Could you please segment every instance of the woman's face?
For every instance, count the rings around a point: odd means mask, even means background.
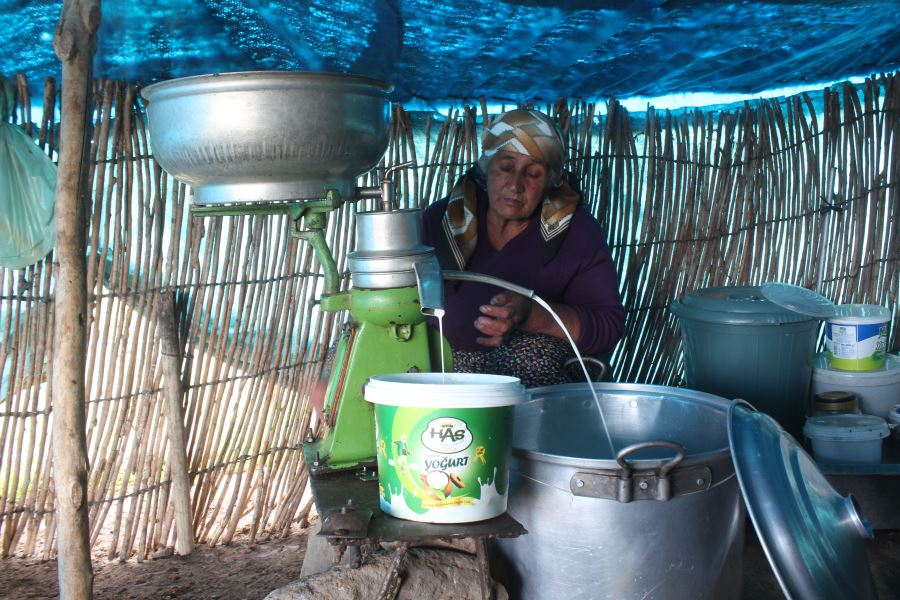
[[[549,178],[549,171],[544,163],[524,154],[501,150],[492,157],[488,165],[487,186],[490,210],[504,220],[520,221],[529,219],[544,196]]]

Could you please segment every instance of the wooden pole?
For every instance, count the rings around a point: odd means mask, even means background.
[[[96,47],[96,36],[101,20],[99,0],[65,0],[53,41],[56,53],[62,63],[62,83],[60,145],[56,199],[57,259],[59,263],[55,293],[54,351],[51,387],[53,406],[52,446],[54,478],[58,518],[58,572],[60,599],[79,600],[92,598],[93,575],[91,565],[86,487],[88,470],[85,427],[85,328],[86,294],[85,211],[89,192],[87,184],[90,123],[87,110],[93,105],[88,101],[92,88],[92,60]]]
[[[189,478],[186,451],[186,436],[184,423],[182,402],[183,394],[181,364],[181,346],[178,340],[177,323],[174,312],[174,292],[165,292],[158,297],[158,314],[162,351],[162,363],[164,374],[164,388],[169,440],[169,468],[171,476],[171,496],[175,514],[176,533],[175,552],[180,555],[187,555],[193,551],[195,543],[192,521]]]

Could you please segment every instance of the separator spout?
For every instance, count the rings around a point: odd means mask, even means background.
[[[438,260],[434,255],[414,263],[417,286],[420,299],[422,314],[438,316],[444,314],[444,289],[443,280],[459,280],[476,282],[488,284],[520,294],[533,299],[535,295],[534,291],[530,289],[493,276],[470,272],[450,270],[441,270]]]
[[[442,273],[437,257],[432,254],[426,258],[416,262],[414,266],[417,287],[421,306],[421,312],[426,315],[440,316],[444,314],[444,289]]]

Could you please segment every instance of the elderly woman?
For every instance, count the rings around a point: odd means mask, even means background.
[[[423,242],[434,247],[443,268],[472,271],[497,277],[534,290],[560,317],[582,354],[602,354],[612,349],[624,332],[624,311],[617,290],[617,275],[600,225],[581,204],[581,194],[573,188],[563,167],[567,152],[561,134],[549,117],[535,111],[518,109],[500,115],[484,131],[482,157],[456,184],[448,197],[430,206],[423,215]],[[529,387],[565,382],[562,365],[574,355],[561,329],[545,309],[521,295],[481,283],[465,281],[447,293],[444,332],[453,350],[454,371],[514,375]]]

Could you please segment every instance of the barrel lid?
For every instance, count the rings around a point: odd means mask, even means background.
[[[767,325],[799,322],[811,320],[809,316],[786,309],[764,297],[759,286],[726,286],[707,288],[690,291],[678,301],[672,303],[670,310],[680,318],[725,324],[744,325]]]
[[[873,537],[871,530],[858,514],[852,496],[842,497],[833,488],[813,460],[776,421],[743,400],[734,400],[729,408],[728,421],[729,443],[741,491],[755,529],[783,592],[789,598],[841,599],[846,598],[871,599],[877,598],[873,579],[866,554],[865,541]]]
[[[827,318],[833,316],[836,310],[835,304],[825,297],[809,289],[794,285],[778,282],[770,282],[761,285],[761,292],[765,298],[790,311],[817,318]]]
[[[887,437],[890,433],[887,424],[883,418],[874,415],[858,414],[838,414],[809,417],[804,426],[804,434],[807,438],[829,441],[846,441],[859,442],[877,440]]]

